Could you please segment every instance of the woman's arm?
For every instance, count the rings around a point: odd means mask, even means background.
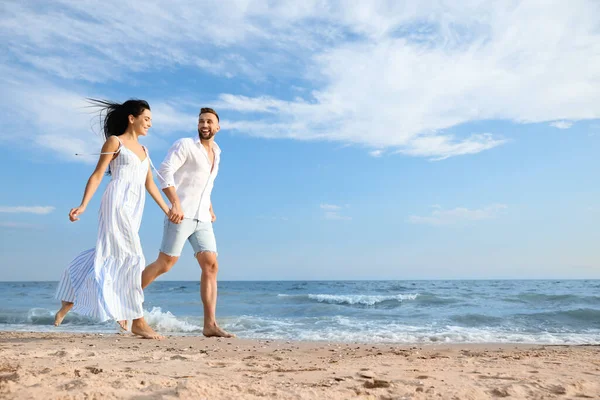
[[[153,179],[152,171],[149,167],[145,185],[146,189],[151,196],[163,211],[167,216],[169,212],[169,208],[164,200],[158,188]]]
[[[112,136],[107,139],[102,148],[101,153],[110,153],[108,154],[101,154],[95,169],[88,180],[86,186],[81,204],[77,207],[70,210],[69,217],[72,222],[79,220],[78,216],[84,212],[89,202],[95,193],[101,182],[104,174],[110,162],[115,156],[115,154],[109,154],[116,152],[119,147],[119,142],[117,138]]]

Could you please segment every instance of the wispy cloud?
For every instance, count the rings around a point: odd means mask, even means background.
[[[91,139],[83,136],[90,119],[75,112],[84,96],[97,92],[97,84],[142,79],[145,72],[188,70],[200,74],[211,74],[232,78],[243,77],[247,82],[288,83],[295,97],[272,97],[257,89],[221,94],[212,100],[223,112],[234,111],[235,118],[226,117],[222,127],[258,137],[333,141],[366,147],[374,157],[385,151],[437,160],[489,150],[507,143],[502,132],[471,132],[460,136],[452,128],[469,122],[489,119],[528,123],[550,123],[562,129],[579,120],[599,118],[600,91],[595,90],[600,68],[600,34],[596,17],[600,12],[600,3],[590,0],[567,3],[470,1],[466,6],[443,2],[374,1],[365,3],[323,0],[275,4],[266,0],[223,1],[211,4],[211,18],[207,21],[204,9],[191,0],[172,3],[167,9],[151,2],[142,7],[134,0],[106,0],[100,8],[83,1],[60,0],[40,7],[36,1],[6,2],[0,17],[0,39],[7,43],[4,63],[14,69],[29,71],[36,79],[4,77],[0,89],[16,99],[0,103],[7,108],[0,117],[4,132],[43,130],[43,134],[33,134],[35,143],[60,152],[60,146],[48,144],[69,137],[79,138],[70,147],[98,149]],[[183,129],[195,114],[164,99],[156,105],[155,127],[166,131]],[[135,27],[130,24],[128,15],[136,15]],[[27,116],[20,121],[9,117],[14,114]]]
[[[582,2],[572,5],[534,3],[530,2],[512,5],[474,1],[467,7],[454,7],[450,3],[409,7],[402,2],[344,7],[345,11],[338,22],[348,31],[358,35],[357,40],[335,43],[325,52],[314,54],[310,72],[315,81],[324,83],[309,96],[285,102],[263,97],[222,96],[222,107],[242,112],[263,113],[255,130],[251,127],[256,121],[238,122],[235,128],[267,137],[276,137],[342,141],[377,148],[393,148],[399,153],[440,159],[488,150],[506,143],[501,134],[476,132],[463,137],[446,133],[449,129],[468,122],[489,119],[501,119],[521,123],[555,121],[557,117],[571,120],[599,118],[600,112],[594,105],[600,101],[600,93],[591,89],[597,80],[596,70],[600,69],[600,35],[594,15],[600,11],[598,3]],[[569,40],[576,37],[582,47],[574,48]],[[590,63],[596,68],[581,67]],[[542,14],[546,18],[531,18]]]
[[[333,212],[329,211],[324,213],[324,218],[327,220],[345,220],[347,221],[352,219],[351,217],[342,215],[337,212]]]
[[[410,216],[408,221],[415,224],[440,225],[450,225],[464,222],[485,220],[495,218],[504,210],[508,208],[505,204],[494,204],[480,209],[470,209],[462,207],[446,210],[436,205],[430,215],[426,216]]]
[[[52,206],[0,206],[0,213],[25,213],[38,214],[42,215],[52,213],[56,208]]]
[[[348,216],[342,214],[342,207],[337,205],[331,204],[321,204],[320,207],[323,212],[323,218],[327,220],[351,220],[352,218]]]
[[[25,138],[38,147],[47,149],[52,154],[61,159],[89,163],[97,163],[97,155],[102,143],[101,127],[97,115],[97,111],[84,98],[104,96],[92,96],[78,85],[66,85],[62,87],[44,80],[35,74],[25,72],[4,66],[0,68],[0,73],[5,79],[0,82],[0,91],[13,94],[11,98],[6,97],[0,98],[0,127],[0,141],[15,143]],[[196,125],[197,111],[194,103],[175,99],[171,101],[148,99],[152,107],[153,121],[152,136],[167,137],[174,132],[193,130]],[[85,156],[75,156],[81,153]]]
[[[338,211],[342,208],[340,206],[331,204],[321,204],[320,207],[322,210],[331,211]]]
[[[507,142],[507,140],[499,138],[495,138],[490,134],[476,134],[462,140],[458,140],[450,135],[446,136],[438,135],[424,135],[417,137],[408,144],[405,149],[399,150],[400,153],[409,154],[408,155],[429,157],[432,161],[439,161],[454,156],[469,154],[475,154],[485,150],[491,149]]]
[[[550,126],[560,129],[568,129],[572,127],[573,123],[569,121],[555,121],[550,123]]]

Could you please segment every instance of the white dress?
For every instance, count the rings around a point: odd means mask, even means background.
[[[64,272],[56,293],[57,299],[74,303],[73,311],[103,321],[112,319],[117,321],[137,319],[143,317],[143,305],[144,296],[141,284],[141,274],[146,265],[138,233],[140,228],[145,199],[145,183],[149,166],[149,158],[146,150],[146,157],[143,161],[134,153],[125,147],[119,138],[120,145],[116,157],[110,163],[111,179],[103,195],[99,212],[99,226],[96,247],[80,254],[72,261]]]

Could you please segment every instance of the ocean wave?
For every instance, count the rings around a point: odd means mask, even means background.
[[[456,315],[449,318],[453,321],[459,323],[464,326],[469,326],[473,327],[482,326],[499,326],[504,322],[504,318],[497,317],[488,315],[478,314],[463,314],[461,315]]]
[[[429,306],[436,306],[451,305],[461,303],[465,302],[464,301],[456,298],[443,296],[438,296],[431,293],[426,292],[419,294],[417,301],[420,305]]]
[[[547,323],[557,324],[555,323],[570,324],[576,327],[576,324],[582,324],[588,327],[600,327],[600,310],[587,308],[579,308],[575,309],[558,311],[532,313],[526,314],[517,314],[517,317],[530,320],[536,320],[542,323],[549,324]]]
[[[401,318],[389,318],[384,321],[365,320],[359,313],[351,316],[336,315],[332,316],[291,317],[281,318],[251,315],[234,316],[218,318],[222,327],[246,339],[261,339],[338,342],[343,343],[394,343],[398,344],[457,343],[518,343],[541,344],[600,344],[600,327],[596,328],[588,324],[586,328],[577,328],[566,324],[564,329],[553,329],[532,323],[528,315],[529,328],[511,323],[500,325],[488,320],[485,327],[487,317],[474,314],[463,316],[471,326],[465,326],[461,321],[435,322],[420,324],[408,324]],[[116,332],[116,326],[113,322],[104,324],[95,324],[80,318],[76,314],[70,315],[74,319],[58,328],[52,327],[53,315],[49,310],[33,309],[21,315],[17,322],[13,316],[9,322],[4,318],[4,323],[0,323],[0,330],[29,331],[96,332],[94,333]],[[145,316],[150,325],[159,332],[174,335],[201,335],[202,317],[177,316],[170,312],[154,306],[150,311],[145,310]],[[580,318],[598,317],[598,314],[590,314],[589,310],[572,310]],[[473,326],[477,321],[481,322],[479,326]]]
[[[154,307],[150,312],[145,310],[144,315],[146,320],[153,328],[159,332],[170,332],[193,333],[202,331],[202,326],[192,322],[198,322],[187,319],[177,317],[169,311],[163,312],[160,307]]]
[[[162,332],[180,332],[184,333],[197,332],[201,332],[202,328],[198,322],[190,319],[177,317],[169,311],[164,312],[158,307],[154,307],[151,311],[144,310],[144,316],[148,323],[154,328]],[[13,326],[52,326],[54,329],[54,317],[56,310],[51,310],[43,308],[33,308],[23,312],[0,312],[0,325]],[[113,321],[99,322],[91,318],[72,312],[67,314],[61,326],[63,330],[67,330],[71,327],[78,329],[82,327],[89,327],[95,329],[103,330],[107,327],[111,328],[115,325]]]
[[[414,300],[420,295],[416,294],[400,294],[384,296],[385,295],[342,295],[320,294],[291,295],[285,294],[278,294],[279,297],[285,297],[301,299],[306,299],[322,303],[342,305],[351,305],[372,306],[388,302],[400,303],[407,300]]]
[[[24,312],[15,311],[5,312],[0,312],[0,324],[13,324],[36,325],[54,325],[54,317],[57,310],[51,310],[43,308],[32,308]],[[77,325],[87,325],[94,324],[93,320],[87,317],[73,313],[69,313],[62,323]]]
[[[524,332],[517,328],[511,329],[507,327],[467,327],[451,325],[427,325],[421,326],[403,325],[399,323],[376,323],[364,324],[360,319],[337,316],[331,317],[296,319],[274,319],[247,315],[228,320],[227,327],[241,338],[256,339],[314,341],[322,341],[344,343],[369,343],[422,344],[445,343],[451,344],[468,343],[513,343],[536,344],[586,344],[595,345],[600,344],[600,330],[594,329],[577,332]]]
[[[510,297],[505,298],[504,301],[517,303],[536,304],[544,303],[559,304],[565,305],[566,304],[577,304],[600,305],[600,296],[582,296],[574,294],[554,294],[532,293],[520,293],[520,294]]]

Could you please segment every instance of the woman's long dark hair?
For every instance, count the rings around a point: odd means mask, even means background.
[[[145,109],[150,110],[150,106],[145,100],[131,99],[126,101],[122,104],[105,100],[87,98],[88,102],[94,107],[99,108],[99,117],[101,121],[103,137],[106,141],[111,136],[120,136],[127,130],[129,123],[128,117],[131,115],[137,117],[143,113]]]
[[[87,99],[91,106],[99,109],[98,115],[100,119],[102,127],[102,133],[106,141],[111,136],[119,136],[126,132],[129,125],[129,115],[137,117],[143,113],[145,109],[150,110],[150,106],[145,100],[133,99],[128,100],[121,104],[105,100],[93,99],[89,98]],[[110,166],[108,166],[107,175],[111,175]]]

